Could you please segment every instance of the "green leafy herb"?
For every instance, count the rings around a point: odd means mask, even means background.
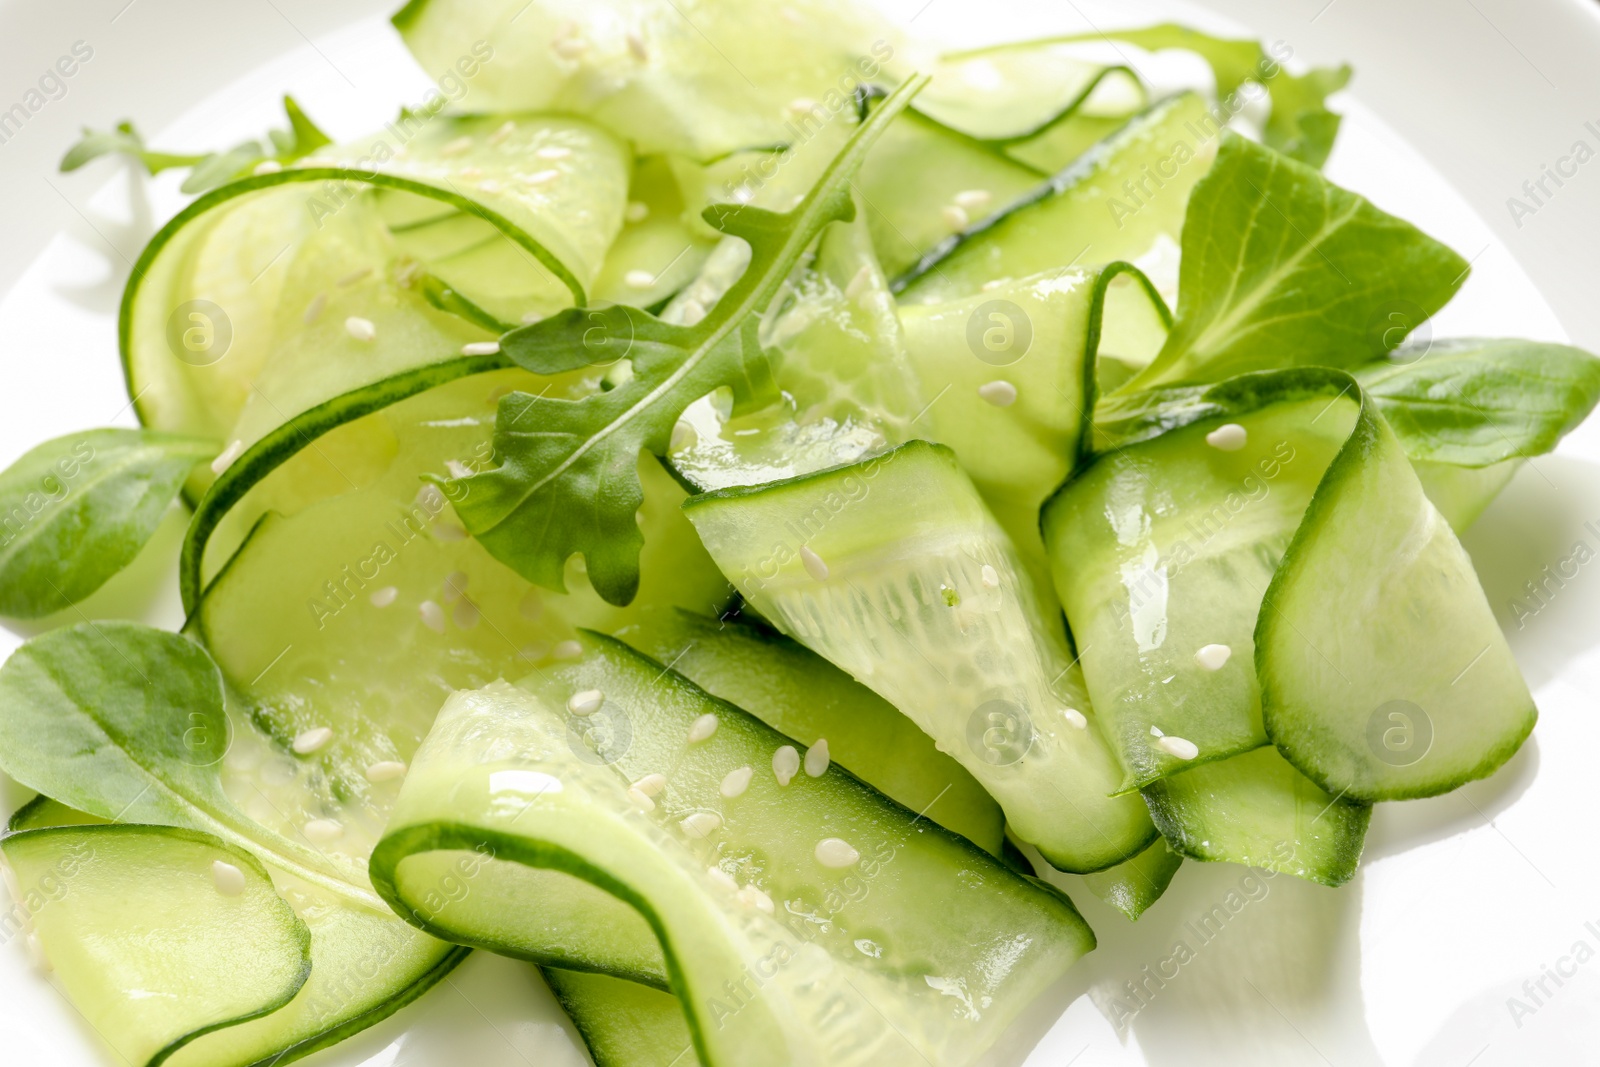
[[[86,597],[131,562],[151,537],[194,465],[217,454],[218,446],[209,440],[142,430],[99,429],[61,437],[37,446],[0,474],[0,615],[31,619],[62,609]]]
[[[827,224],[854,218],[850,181],[866,150],[927,80],[913,77],[905,83],[861,125],[803,200],[789,212],[777,213],[748,206],[713,205],[704,216],[720,232],[745,240],[753,250],[749,267],[703,319],[692,326],[671,325],[635,308],[572,309],[503,337],[502,350],[524,368],[545,375],[628,360],[632,373],[609,390],[572,402],[513,392],[500,401],[493,441],[500,466],[448,482],[458,515],[489,552],[531,581],[562,590],[565,559],[581,551],[591,583],[604,599],[620,605],[631,601],[638,587],[641,536],[635,516],[643,500],[636,467],[641,450],[664,456],[674,424],[687,405],[722,386],[730,387],[739,409],[772,394],[771,370],[757,336],[760,320],[807,249]]]
[[[289,128],[269,130],[266,142],[248,140],[221,152],[194,154],[174,154],[150,150],[132,123],[125,120],[110,131],[95,131],[85,128],[83,137],[67,151],[60,163],[61,172],[70,172],[101,156],[123,154],[135,159],[153,176],[167,169],[192,168],[181,188],[184,193],[198,194],[245,175],[264,162],[271,161],[284,165],[294,162],[331,143],[330,139],[311,121],[293,98],[286,95],[283,101]]]
[[[1428,348],[1405,348],[1354,372],[1411,457],[1470,467],[1484,467],[1504,460],[1543,454],[1586,418],[1600,399],[1600,359],[1571,346],[1522,340],[1467,339],[1435,342]]]
[[[1214,165],[1192,191],[1183,228],[1179,299],[1173,330],[1153,363],[1120,389],[1127,392],[1171,382],[1219,380],[1245,371],[1302,365],[1353,367],[1392,347],[1387,326],[1396,312],[1412,328],[1448,302],[1468,274],[1468,262],[1412,225],[1379,210],[1362,197],[1335,186],[1311,168],[1230,132],[1225,133]]]

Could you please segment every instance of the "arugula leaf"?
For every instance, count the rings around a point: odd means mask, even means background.
[[[690,326],[670,324],[634,307],[572,309],[504,336],[501,350],[521,367],[545,375],[628,360],[632,374],[611,389],[573,402],[514,392],[500,401],[493,440],[500,466],[446,482],[458,516],[491,554],[531,581],[564,592],[563,566],[572,553],[584,554],[591,584],[606,601],[624,605],[632,600],[639,582],[638,557],[643,540],[635,517],[643,499],[636,468],[641,450],[664,456],[674,424],[686,406],[722,386],[732,387],[739,411],[773,395],[770,367],[757,335],[762,317],[807,249],[827,224],[854,218],[850,181],[869,147],[928,79],[909,78],[858,128],[802,201],[788,212],[777,213],[749,206],[714,205],[705,211],[707,222],[724,234],[744,240],[751,247],[751,264],[704,318]]]
[[[1600,400],[1600,359],[1571,346],[1522,340],[1462,339],[1434,342],[1426,351],[1403,348],[1354,372],[1411,457],[1478,469],[1511,458],[1525,458],[1549,452],[1564,435],[1581,423]]]
[[[219,771],[231,737],[221,672],[203,647],[183,636],[129,622],[88,622],[47,632],[27,642],[0,667],[0,769],[22,784],[81,811],[113,821],[157,824],[200,830],[252,852],[273,865],[349,899],[382,908],[380,900],[359,882],[359,876],[253,822],[226,794]]]
[[[100,157],[113,154],[125,154],[139,162],[151,176],[168,169],[192,168],[181,187],[182,192],[193,194],[201,193],[247,174],[262,162],[271,161],[284,165],[294,162],[331,143],[330,139],[314,124],[291,96],[285,95],[282,102],[289,122],[288,130],[272,129],[265,143],[253,140],[245,141],[224,151],[198,154],[175,154],[152,151],[130,121],[125,120],[109,131],[95,131],[85,127],[82,138],[67,150],[59,165],[61,172],[71,172]]]
[[[1156,359],[1118,392],[1134,392],[1156,384],[1222,379],[1245,371],[1303,365],[1354,367],[1390,347],[1384,327],[1397,308],[1413,327],[1448,302],[1468,274],[1469,263],[1407,222],[1386,214],[1361,197],[1331,184],[1318,171],[1227,131],[1211,170],[1193,187],[1184,222],[1178,306],[1174,326]]]
[[[132,561],[151,537],[194,465],[217,454],[218,444],[208,440],[144,430],[100,429],[63,436],[35,447],[0,474],[0,614],[18,618],[38,618],[82,600]]]

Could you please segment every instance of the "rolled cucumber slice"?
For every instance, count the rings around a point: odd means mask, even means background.
[[[1004,820],[998,805],[957,761],[937,750],[933,740],[882,698],[821,657],[781,634],[747,623],[723,621],[677,609],[644,612],[641,621],[618,630],[617,636],[648,656],[665,663],[713,695],[741,707],[780,733],[812,743],[826,738],[831,759],[895,801],[970,840],[993,855],[1000,853]]]
[[[547,968],[541,971],[560,1004],[572,1019],[597,1067],[692,1067],[699,1062],[683,1011],[676,997],[652,987],[603,974]]]
[[[416,761],[371,867],[381,894],[414,923],[513,954],[573,966],[564,944],[585,945],[585,970],[609,971],[654,951],[656,982],[678,993],[697,1053],[707,1065],[773,1062],[848,1064],[919,1056],[938,1065],[971,1063],[1029,1000],[1093,943],[1065,897],[1008,870],[965,841],[887,799],[838,768],[789,768],[783,761],[788,739],[619,642],[589,634],[584,659],[527,678],[522,689],[499,684],[451,697]],[[438,894],[437,871],[478,849],[470,893]]]
[[[905,713],[997,798],[1013,832],[1060,869],[1081,872],[1107,867],[1144,848],[1154,835],[1142,802],[1135,796],[1110,797],[1122,777],[1102,738],[1063,632],[1018,555],[948,448],[914,441],[868,462],[760,487],[701,494],[684,507],[712,556],[751,604],[779,628],[840,667]]]

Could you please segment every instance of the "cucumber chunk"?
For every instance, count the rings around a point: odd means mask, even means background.
[[[750,489],[733,489],[692,497],[684,507],[712,556],[752,605],[782,630],[839,666],[906,714],[996,797],[1014,831],[1060,869],[1081,872],[1105,868],[1146,847],[1154,833],[1143,805],[1135,796],[1109,797],[1122,776],[1101,736],[1059,623],[1006,535],[996,523],[948,448],[914,441],[862,464]]]
[[[804,768],[780,786],[772,762],[789,739],[613,639],[586,634],[583,660],[542,671],[515,688],[500,683],[451,697],[416,760],[371,866],[380,894],[413,922],[534,959],[577,934],[592,948],[587,970],[610,970],[606,952],[640,931],[664,961],[657,981],[677,992],[702,1061],[710,1065],[774,1062],[848,1064],[923,1057],[931,1064],[966,1064],[981,1053],[1032,997],[1092,945],[1092,936],[1064,897],[1008,870],[965,841],[899,806],[838,768]],[[473,848],[491,857],[474,872],[469,893],[430,897],[435,864]],[[618,908],[638,912],[630,926],[613,924]],[[548,871],[538,884],[512,873],[520,869]],[[594,886],[582,899],[570,894],[576,884]]]
[[[1164,893],[1182,862],[1182,855],[1171,848],[1165,838],[1159,838],[1139,854],[1109,869],[1083,876],[1085,885],[1100,899],[1120,911],[1131,921],[1135,921]]]
[[[1165,778],[1144,789],[1153,818],[1168,843],[1183,854],[1199,860],[1231,862],[1291,875],[1332,886],[1341,885],[1355,874],[1371,812],[1371,805],[1327,793],[1297,771],[1270,745]]]
[[[832,760],[896,801],[998,855],[1003,837],[1003,818],[997,804],[958,762],[936,749],[933,740],[878,695],[802,645],[763,627],[717,620],[679,610],[646,611],[641,622],[619,630],[616,636],[650,657],[668,665],[711,694],[739,706],[779,732],[811,743],[826,737]]]
[[[277,892],[265,867],[252,855],[209,834],[169,827],[122,825],[75,825],[18,830],[16,824],[0,842],[13,899],[26,908],[31,932],[74,1005],[123,1062],[142,1066],[176,1061],[173,1054],[206,1035],[277,1011],[299,993],[312,968],[311,932]]]

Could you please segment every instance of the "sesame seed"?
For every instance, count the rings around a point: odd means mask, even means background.
[[[567,703],[568,711],[576,715],[588,716],[599,710],[605,699],[602,691],[598,689],[588,689],[574,693]]]
[[[243,871],[237,865],[216,859],[212,865],[212,874],[214,883],[218,892],[225,896],[240,896],[246,887],[246,879]]]
[[[367,767],[365,771],[365,776],[370,782],[379,783],[395,780],[405,776],[408,766],[403,762],[389,760],[375,762]]]
[[[639,31],[630,31],[626,37],[628,48],[635,58],[641,62],[647,62],[649,58],[649,52],[645,41]]]
[[[461,354],[465,356],[480,356],[496,354],[500,352],[500,345],[498,341],[480,341],[462,345]]]
[[[872,285],[873,278],[872,266],[864,264],[857,271],[845,288],[846,299],[855,300]]]
[[[303,322],[308,325],[314,323],[321,315],[327,305],[327,293],[317,293],[307,305],[303,315]]]
[[[213,460],[210,466],[214,473],[220,475],[244,452],[244,445],[242,441],[236,439],[221,453]]]
[[[582,646],[575,640],[567,640],[556,643],[551,653],[554,658],[561,660],[578,659],[582,654]]]
[[[718,884],[729,890],[737,893],[739,888],[737,881],[720,867],[712,866],[707,868],[707,875]]]
[[[769,915],[775,914],[775,906],[770,897],[763,891],[751,883],[739,890],[736,897],[740,902],[753,907]]]
[[[980,209],[988,205],[992,199],[990,191],[983,189],[970,189],[958,192],[952,200],[955,205],[967,211]]]
[[[830,762],[829,744],[825,738],[819,738],[807,751],[804,758],[804,768],[807,775],[814,778],[822,776],[828,769]]]
[[[358,341],[365,343],[373,341],[376,335],[376,327],[372,321],[362,317],[352,316],[345,319],[345,329],[350,336]]]
[[[473,472],[471,468],[461,461],[454,459],[448,459],[445,463],[447,471],[452,479],[463,479],[471,476]]]
[[[991,405],[998,407],[1008,407],[1016,401],[1018,394],[1017,388],[1009,381],[997,380],[981,385],[977,390],[979,397]]]
[[[466,573],[458,570],[446,576],[442,584],[443,598],[446,603],[454,603],[464,596],[470,579]]]
[[[436,539],[443,542],[457,542],[466,540],[469,536],[463,528],[455,524],[447,522],[434,522],[431,527],[431,532]]]
[[[649,206],[641,201],[632,201],[627,204],[624,214],[625,220],[630,223],[639,223],[645,220],[650,214]]]
[[[265,175],[279,172],[283,169],[281,163],[275,160],[264,160],[256,165],[253,169],[253,174],[258,175]]]
[[[697,743],[709,739],[716,731],[720,721],[716,713],[707,713],[696,718],[689,728],[687,736],[689,743]]]
[[[503,191],[503,186],[499,181],[492,179],[485,179],[477,182],[477,188],[480,192],[491,195],[497,195]]]
[[[784,745],[776,750],[773,757],[772,764],[775,777],[780,786],[787,786],[800,768],[801,762],[797,749],[789,745]]]
[[[825,867],[834,868],[843,868],[852,866],[860,860],[860,853],[847,842],[837,837],[831,837],[820,840],[815,847],[814,854],[817,861]]]
[[[941,217],[946,226],[953,230],[961,230],[968,226],[970,220],[966,211],[958,205],[952,204],[941,208]]]
[[[456,626],[462,630],[470,630],[481,620],[481,609],[470,599],[464,598],[456,604],[452,612],[452,618]]]
[[[471,136],[463,136],[446,143],[438,150],[438,155],[442,157],[450,157],[462,154],[468,151],[473,147],[474,141]]]
[[[1231,648],[1224,644],[1207,644],[1197,651],[1194,656],[1195,662],[1208,671],[1215,671],[1221,669],[1227,662],[1231,655]]]
[[[1199,753],[1198,747],[1192,742],[1183,738],[1169,735],[1162,737],[1156,742],[1156,746],[1168,754],[1185,761],[1195,759]]]
[[[709,812],[695,812],[681,820],[679,824],[685,835],[693,839],[704,839],[721,827],[723,821],[719,815]]]
[[[1088,722],[1083,713],[1073,708],[1063,708],[1062,713],[1063,717],[1073,726],[1078,729],[1082,730],[1087,728]]]
[[[998,289],[1008,284],[1011,279],[1005,278],[997,278],[984,282],[980,287],[980,291],[987,292]]]
[[[541,321],[544,317],[540,312],[531,310],[524,313],[520,318],[521,323],[525,325],[531,325]]]
[[[1000,581],[997,571],[991,564],[983,564],[981,571],[981,583],[986,588],[993,589],[999,587]]]
[[[632,788],[636,789],[648,796],[655,796],[663,792],[668,783],[667,779],[663,774],[653,773],[644,776],[633,784]]]
[[[316,819],[305,824],[303,832],[307,839],[315,843],[324,843],[332,841],[342,836],[344,831],[342,824],[335,820],[329,819]]]
[[[315,752],[325,746],[333,737],[334,732],[331,728],[323,726],[306,730],[300,733],[293,739],[291,747],[296,754],[307,755]]]
[[[819,106],[814,99],[807,97],[797,97],[788,103],[786,110],[793,117],[803,117],[811,115]]]
[[[1207,434],[1205,439],[1208,445],[1226,452],[1233,452],[1244,448],[1247,443],[1248,435],[1244,427],[1235,423],[1230,423],[1219,427]]]
[[[1152,725],[1149,730],[1150,736],[1158,738],[1165,736],[1163,732],[1159,727]]]
[[[491,134],[486,139],[487,143],[491,145],[498,145],[508,138],[516,130],[516,124],[514,120],[507,120]]]
[[[558,161],[568,159],[573,155],[573,151],[570,147],[559,145],[547,145],[536,150],[534,154],[536,158],[549,161]]]
[[[824,560],[813,550],[808,546],[800,546],[799,555],[805,569],[812,578],[818,581],[825,581],[829,575],[829,570]]]
[[[681,305],[680,312],[684,325],[694,325],[703,319],[706,314],[706,309],[700,301],[690,298]]]
[[[337,287],[343,288],[347,288],[356,284],[372,274],[372,267],[367,267],[347,274],[340,278],[335,283]]]
[[[398,596],[398,588],[392,585],[383,587],[370,594],[369,601],[373,606],[380,608],[386,607],[394,603]]]
[[[441,634],[445,633],[445,615],[442,607],[437,603],[431,600],[425,600],[419,606],[419,614],[422,622],[435,632]]]
[[[641,811],[647,813],[654,811],[656,806],[652,798],[636,788],[630,788],[627,792],[628,799]]]
[[[625,284],[631,288],[640,289],[648,289],[656,283],[656,276],[647,270],[629,270],[624,277]]]
[[[753,768],[747,765],[736,769],[728,773],[722,780],[719,791],[723,797],[731,799],[739,796],[745,792],[753,778]]]
[[[520,177],[523,184],[533,187],[544,185],[561,177],[561,171],[554,169],[546,169]]]

